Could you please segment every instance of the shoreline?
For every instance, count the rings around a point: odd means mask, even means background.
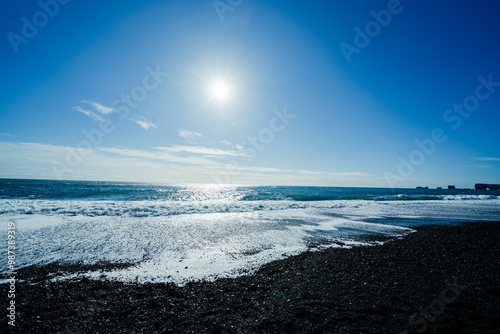
[[[419,331],[429,333],[458,332],[462,328],[470,332],[493,333],[500,331],[500,222],[480,222],[457,225],[429,225],[411,228],[418,231],[400,238],[391,239],[382,245],[346,248],[329,248],[318,251],[311,251],[263,265],[254,275],[220,279],[214,282],[192,282],[182,287],[163,283],[133,284],[85,279],[51,282],[46,279],[50,274],[61,270],[68,271],[87,270],[87,266],[54,264],[20,270],[19,279],[27,275],[32,279],[31,283],[19,281],[16,285],[16,331],[47,333],[132,333],[144,331],[150,333],[275,333],[280,332],[303,333],[411,333]],[[88,267],[109,269],[109,265],[102,263]],[[7,284],[1,284],[6,296]]]

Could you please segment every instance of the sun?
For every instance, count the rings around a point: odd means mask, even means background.
[[[215,81],[213,82],[212,82],[209,88],[209,95],[211,99],[219,103],[228,103],[231,97],[231,88],[230,84],[224,81]]]

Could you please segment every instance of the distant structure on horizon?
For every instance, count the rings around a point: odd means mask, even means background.
[[[486,184],[479,183],[475,184],[475,190],[492,190],[490,191],[500,190],[500,184]],[[463,188],[457,189],[455,185],[448,185],[448,190],[472,190],[474,189],[467,188]],[[427,186],[423,187],[424,186],[417,186],[416,189],[422,190],[429,189]],[[444,188],[440,187],[437,187],[437,190],[441,190]]]
[[[500,190],[500,184],[487,184],[477,183],[479,184],[475,184],[475,190]]]

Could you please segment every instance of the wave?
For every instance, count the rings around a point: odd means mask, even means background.
[[[443,200],[499,200],[500,196],[490,195],[449,195],[445,196],[441,196]]]
[[[76,216],[80,215],[93,217],[98,216],[116,216],[139,217],[167,216],[189,214],[218,213],[243,212],[266,211],[293,209],[302,209],[308,207],[308,205],[295,202],[285,201],[278,202],[274,201],[231,202],[225,201],[187,201],[183,202],[179,201],[88,201],[68,200],[64,201],[50,200],[20,200],[0,200],[0,215],[16,215],[20,214],[27,215],[39,214],[46,215],[57,215]]]
[[[490,208],[500,207],[500,200],[497,196],[477,195],[439,196],[432,201],[427,197],[409,197],[405,195],[397,195],[390,199],[366,200],[350,200],[298,201],[290,199],[278,201],[272,200],[237,201],[219,200],[168,201],[160,200],[124,201],[41,200],[37,199],[0,199],[0,215],[52,215],[97,217],[110,216],[137,217],[150,217],[218,213],[256,212],[279,211],[293,209],[314,209],[326,211],[342,211],[357,210],[367,214],[374,212],[379,212],[381,208],[399,210],[402,204],[407,208],[411,207],[418,211],[422,208],[439,208],[438,211],[442,211],[444,207],[474,207],[479,208],[483,207]],[[392,215],[398,213],[393,211],[386,213]]]

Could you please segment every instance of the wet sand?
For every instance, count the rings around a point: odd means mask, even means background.
[[[54,264],[41,267],[30,267],[19,271],[18,279],[29,279],[29,282],[16,282],[16,326],[13,332],[28,333],[333,333],[500,333],[500,222],[468,223],[460,226],[424,226],[415,228],[419,231],[399,239],[392,239],[382,246],[366,246],[349,249],[335,248],[306,253],[265,265],[256,274],[233,279],[221,279],[214,282],[190,283],[183,287],[166,284],[130,284],[82,279],[59,282],[50,282],[53,272],[78,272],[93,268],[110,269],[113,265],[101,264],[91,266]],[[7,305],[7,284],[2,284],[5,305]],[[4,315],[3,329],[10,330]]]

